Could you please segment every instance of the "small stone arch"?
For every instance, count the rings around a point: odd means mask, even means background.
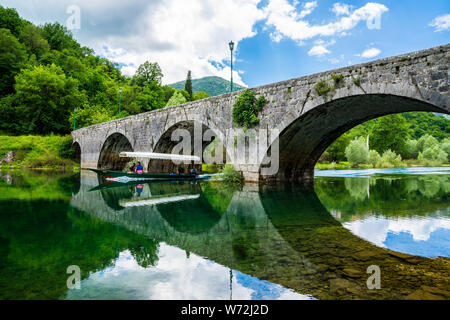
[[[123,158],[119,157],[119,153],[123,151],[133,151],[133,148],[128,138],[121,133],[117,132],[110,135],[105,141],[101,149],[100,153],[97,167],[98,169],[113,170],[123,170],[129,160],[128,158]]]
[[[76,141],[72,143],[72,148],[74,151],[73,160],[77,163],[81,163],[81,148],[80,144]]]
[[[186,130],[190,134],[191,140],[191,155],[201,156],[202,160],[204,160],[203,154],[207,146],[217,137],[222,142],[224,137],[222,133],[212,129],[203,123],[192,120],[187,120],[178,122],[169,127],[159,138],[153,149],[153,152],[158,153],[164,153],[168,154],[172,153],[173,149],[180,141],[172,141],[172,135],[176,129]],[[198,172],[201,172],[202,167],[201,163],[195,163],[192,161],[188,163],[176,164],[170,160],[150,160],[148,166],[148,172],[177,172],[178,168],[183,168],[186,172],[193,168],[197,168]],[[195,143],[194,138],[200,131],[202,139],[201,145],[197,146]],[[222,163],[226,163],[227,155],[224,147],[223,154]],[[208,140],[204,141],[202,140],[208,130]],[[201,154],[197,151],[201,148]]]

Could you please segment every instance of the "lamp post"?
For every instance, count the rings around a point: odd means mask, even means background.
[[[233,56],[234,42],[232,41],[229,42],[229,46],[231,53],[231,81],[230,92],[233,92]]]
[[[121,97],[122,89],[123,88],[119,87],[119,120],[121,116]]]
[[[75,106],[74,111],[74,116],[73,127],[73,131],[77,130],[76,129],[76,109],[77,109]]]

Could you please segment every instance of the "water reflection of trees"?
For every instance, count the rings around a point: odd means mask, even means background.
[[[356,214],[360,214],[376,212],[388,216],[426,215],[441,209],[447,209],[449,201],[450,181],[449,177],[445,175],[426,175],[422,176],[389,177],[379,177],[355,178],[351,177],[339,178],[333,178],[325,177],[317,178],[315,182],[315,190],[320,200],[329,211],[335,210],[340,211],[344,221],[350,219]]]

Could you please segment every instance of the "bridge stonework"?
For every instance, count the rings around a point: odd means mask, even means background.
[[[263,145],[271,146],[276,141],[279,149],[279,169],[276,174],[266,175],[261,174],[261,162],[250,164],[234,163],[236,168],[241,171],[246,180],[253,181],[269,180],[290,181],[312,181],[315,163],[326,148],[343,133],[362,122],[388,114],[413,111],[424,111],[450,114],[449,68],[450,62],[450,43],[443,46],[325,72],[258,87],[252,89],[257,97],[263,95],[268,102],[258,116],[261,122],[254,129],[274,129],[280,134],[272,137]],[[227,133],[233,127],[232,108],[240,92],[235,92],[144,113],[79,129],[72,132],[73,140],[81,148],[81,168],[110,167],[107,163],[117,161],[118,152],[125,149],[137,151],[172,152],[163,148],[162,138],[164,134],[178,127],[188,127],[195,123],[199,123],[212,130],[225,146],[228,152],[232,151],[235,136]],[[322,81],[326,82],[330,88],[318,93],[315,86]]]

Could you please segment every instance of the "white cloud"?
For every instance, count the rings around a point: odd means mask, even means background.
[[[311,1],[313,2],[308,2],[304,4],[303,9],[303,11],[302,9],[299,15],[299,18],[303,18],[307,16],[308,15],[310,15],[317,6],[317,2],[315,1]]]
[[[128,250],[121,252],[113,265],[99,271],[91,273],[88,278],[81,281],[81,290],[68,290],[66,299],[102,299],[111,300],[124,299],[169,300],[178,299],[182,300],[229,299],[230,295],[230,269],[224,266],[199,256],[193,253],[187,258],[185,251],[161,242],[158,254],[159,259],[156,266],[144,268],[140,266]],[[311,299],[310,296],[299,294],[282,286],[255,279],[259,287],[269,291],[269,298],[276,299]],[[232,284],[233,299],[250,300],[257,289],[247,287],[247,283],[241,283],[237,277],[234,270]]]
[[[316,41],[314,42],[316,46],[314,46],[308,51],[308,55],[311,56],[316,56],[321,57],[327,54],[329,54],[332,52],[326,48],[332,45],[336,43],[335,42],[334,40],[327,42],[326,42],[321,39],[320,39]]]
[[[446,14],[446,15],[439,16],[434,19],[428,26],[435,27],[435,32],[441,32],[450,29],[450,14]]]
[[[185,79],[188,70],[192,71],[193,78],[214,75],[228,79],[232,70],[222,62],[229,60],[229,53],[228,42],[232,39],[235,43],[235,51],[242,39],[251,37],[255,35],[253,28],[256,21],[264,18],[263,12],[256,7],[259,0],[246,1],[237,0],[217,2],[213,0],[195,0],[189,1],[169,0],[157,8],[148,7],[146,11],[134,25],[135,31],[133,35],[128,34],[124,36],[111,35],[103,41],[111,51],[121,53],[112,55],[102,50],[103,54],[114,61],[123,63],[128,66],[123,70],[130,74],[142,63],[147,60],[159,62],[164,74],[163,83],[169,83]],[[234,69],[233,76],[236,83],[244,84],[238,71]],[[155,44],[162,44],[162,48],[155,48]]]
[[[151,0],[147,1],[135,0],[126,1],[112,0],[79,0],[74,3],[80,7],[81,17],[81,29],[74,31],[74,35],[82,44],[93,48],[95,52],[123,65],[122,70],[126,75],[132,75],[139,65],[147,60],[160,63],[164,76],[163,83],[169,83],[185,79],[188,70],[191,70],[194,78],[215,75],[229,79],[231,69],[225,64],[229,59],[230,54],[228,43],[231,39],[236,43],[235,47],[238,51],[240,41],[255,35],[254,24],[265,17],[263,10],[256,7],[261,0],[229,0],[225,1],[205,0]],[[16,8],[23,17],[37,24],[56,21],[65,24],[69,15],[65,14],[67,8],[74,0],[31,0],[24,2],[13,0],[2,0],[2,5]],[[239,72],[239,65],[236,63],[233,75],[234,81],[244,85]]]
[[[318,56],[320,57],[326,54],[332,53],[324,46],[322,45],[315,45],[317,46],[313,46],[308,52],[308,55],[313,56]]]
[[[332,8],[331,11],[335,13],[337,16],[344,15],[349,15],[351,10],[353,6],[347,4],[339,3],[335,3]]]
[[[379,216],[379,217],[372,216],[362,220],[358,220],[344,223],[343,226],[356,235],[371,242],[380,247],[386,247],[386,240],[389,233],[398,234],[405,232],[410,234],[414,242],[423,241],[428,241],[432,233],[438,229],[443,229],[450,230],[450,219],[445,215],[448,215],[448,208],[447,212],[442,216],[438,213],[428,216],[426,220],[420,217],[402,218],[396,218]]]
[[[355,55],[358,56],[359,56],[363,58],[372,58],[378,56],[381,52],[382,51],[376,48],[369,48],[371,49],[366,49],[363,53]]]
[[[265,10],[267,17],[267,24],[275,28],[275,32],[285,37],[298,41],[310,39],[319,36],[331,36],[345,32],[355,27],[359,22],[364,21],[370,22],[379,17],[384,13],[388,11],[387,7],[378,3],[368,3],[362,7],[351,12],[346,16],[341,17],[338,21],[320,25],[313,25],[303,19],[302,11],[298,14],[295,7],[286,0],[270,0]],[[343,7],[339,7],[342,13]]]

